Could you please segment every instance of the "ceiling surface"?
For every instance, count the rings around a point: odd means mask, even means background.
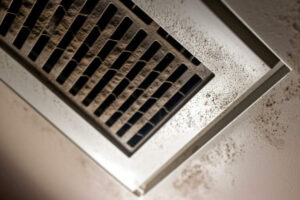
[[[299,11],[300,5],[299,0],[277,0],[249,1],[227,0],[227,2],[255,31],[293,70],[278,84],[236,120],[223,130],[210,142],[198,151],[147,194],[140,198],[149,200],[168,199],[296,199],[300,196],[300,161],[299,157],[300,149],[300,57]],[[27,183],[29,191],[35,191],[35,193],[24,193],[31,199],[43,197],[43,199],[138,199],[132,193],[128,191],[101,168],[91,160],[47,121],[42,117],[2,82],[0,82],[0,108],[1,112],[0,121],[0,158],[5,162],[0,162],[5,168],[11,169],[11,174],[15,174]],[[187,24],[188,20],[183,18],[180,12],[183,7],[193,10],[191,0],[156,0],[148,1],[136,0],[135,2],[183,43],[189,49],[194,52],[202,52],[193,41],[206,41],[208,45],[203,45],[207,52],[220,59],[231,59],[222,50],[225,44],[217,43],[211,38],[194,38],[192,24]],[[224,106],[229,99],[217,98],[221,95],[217,93],[206,97],[218,107]],[[15,64],[6,54],[1,53],[1,67],[8,67]],[[11,185],[21,184],[19,180],[11,179]],[[5,185],[9,190],[9,184]]]

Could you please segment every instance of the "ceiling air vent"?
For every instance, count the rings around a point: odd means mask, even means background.
[[[196,58],[138,7],[132,2],[128,0],[103,0],[99,1],[91,0],[84,1],[80,0],[25,0],[4,0],[1,4],[0,33],[8,46],[24,59],[24,62],[28,62],[33,70],[63,96],[65,101],[77,108],[80,113],[127,155],[131,155],[152,135],[186,102],[213,77],[212,73]]]
[[[249,107],[267,91],[289,73],[290,69],[257,36],[222,0],[190,0],[185,2],[170,0],[152,2],[138,1],[145,10],[149,5],[153,6],[148,10],[162,24],[174,24],[168,28],[182,37],[182,41],[194,41],[193,49],[201,58],[201,62],[148,16],[144,11],[128,0],[0,0],[0,47],[0,58],[7,62],[0,64],[0,80],[13,89],[66,136],[128,189],[138,195],[142,195],[146,193],[187,159],[194,159],[192,155]],[[15,58],[19,63],[7,57],[6,52]],[[209,71],[202,63],[209,66]]]

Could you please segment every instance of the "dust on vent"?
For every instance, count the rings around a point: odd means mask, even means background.
[[[132,155],[149,138],[182,106],[213,77],[212,73],[196,58],[130,0],[103,0],[99,1],[91,0],[84,1],[80,0],[28,0],[24,2],[20,0],[3,0],[1,4],[0,27],[1,37],[8,47],[19,55],[22,59],[30,64],[32,70],[38,72],[38,76],[55,88],[56,92],[62,95],[65,101],[71,105],[128,156]]]

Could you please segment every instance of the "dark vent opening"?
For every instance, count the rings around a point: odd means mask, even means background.
[[[113,70],[109,70],[97,84],[93,89],[87,96],[83,101],[82,103],[86,106],[88,106],[95,98],[101,91],[111,79],[116,73],[117,72]]]
[[[158,34],[165,39],[167,38],[168,34],[164,29],[160,27],[157,31]]]
[[[160,48],[162,46],[156,41],[152,43],[152,44],[143,55],[141,58],[141,60],[148,61],[151,59]]]
[[[129,145],[132,147],[136,146],[138,142],[139,143],[143,137],[139,135],[137,135],[133,136],[128,142],[128,146]]]
[[[132,95],[125,101],[119,109],[121,111],[125,112],[138,98],[143,92],[143,90],[137,89],[136,89]]]
[[[121,137],[131,128],[131,126],[127,124],[125,124],[125,126],[124,124],[120,130],[118,130],[117,135]]]
[[[48,32],[54,32],[61,21],[70,7],[71,5],[74,1],[75,0],[62,0],[60,3],[60,5],[55,12],[50,21],[49,24],[51,31]]]
[[[191,62],[195,65],[197,66],[201,64],[201,63],[198,59],[194,57]]]
[[[104,46],[101,50],[98,55],[101,60],[104,61],[112,49],[113,49],[116,44],[116,42],[111,40],[108,40]]]
[[[129,120],[128,122],[133,125],[143,116],[143,114],[139,112],[136,112]]]
[[[131,19],[127,17],[125,17],[121,23],[111,37],[111,39],[118,40],[120,40],[132,24],[133,23]]]
[[[182,92],[182,93],[186,95],[187,94],[199,83],[201,82],[201,78],[199,76],[195,75],[179,90]]]
[[[173,82],[173,83],[177,81],[185,72],[187,69],[187,67],[183,64],[181,64],[171,75],[167,80],[168,81]]]
[[[107,25],[111,19],[115,14],[117,12],[117,8],[112,4],[110,4],[105,11],[101,17],[97,24],[100,30],[104,30]]]
[[[74,37],[74,36],[81,27],[85,21],[86,19],[86,17],[81,15],[78,15],[75,20],[72,24],[70,28],[58,45],[58,47],[64,49],[70,44]]]
[[[70,43],[72,40],[74,36],[72,32],[68,31],[67,32],[64,36],[60,42],[57,46],[57,47],[62,49],[66,49],[66,48]]]
[[[15,14],[18,12],[22,4],[22,1],[20,0],[13,0],[13,1],[10,6],[8,10],[8,12],[4,18],[0,27],[0,34],[4,36],[6,35],[8,31],[16,16]]]
[[[186,58],[190,60],[193,56],[190,52],[185,49],[184,50],[182,53]]]
[[[138,32],[132,40],[128,45],[126,48],[126,50],[131,51],[137,50],[136,49],[145,38],[146,38],[147,34],[144,30],[139,30]]]
[[[59,59],[63,53],[63,50],[59,49],[55,49],[53,53],[52,53],[50,57],[47,61],[45,65],[43,66],[43,70],[48,73],[50,73],[52,69]]]
[[[83,76],[78,79],[78,80],[70,90],[70,93],[74,96],[79,92],[86,83],[88,81],[88,77]]]
[[[144,136],[150,132],[152,129],[153,127],[154,126],[149,123],[146,123],[138,132],[138,133],[143,135]]]
[[[56,80],[58,83],[63,84],[70,75],[73,72],[77,65],[77,62],[73,60],[71,60],[63,70]]]
[[[139,110],[143,112],[147,112],[157,101],[156,99],[151,98],[147,100],[142,106]]]
[[[122,116],[122,113],[120,112],[115,112],[112,116],[105,124],[110,127]]]
[[[183,95],[181,95],[178,91],[165,105],[164,107],[169,111],[170,111],[183,99]]]
[[[146,63],[140,61],[138,62],[134,65],[134,66],[129,72],[126,76],[129,80],[133,80],[136,76],[144,67]]]
[[[22,4],[22,0],[13,0],[8,10],[8,12],[15,13],[17,13],[19,10]]]
[[[19,49],[22,47],[26,39],[30,33],[30,30],[26,27],[22,27],[22,28],[16,38],[13,43],[15,47],[17,47]]]
[[[85,43],[90,47],[91,47],[100,35],[100,32],[97,27],[94,27],[93,29],[85,40]]]
[[[166,117],[168,113],[167,113],[163,108],[159,110],[150,120],[150,122],[156,125]]]
[[[68,10],[73,2],[75,0],[64,0],[60,2],[60,5],[56,10],[53,16],[52,16],[48,25],[48,30],[43,32],[45,32],[52,33],[57,31],[57,27],[60,23]]]
[[[162,72],[174,59],[175,58],[174,55],[173,55],[170,53],[168,53],[160,62],[154,69],[154,70]]]
[[[168,35],[167,40],[173,47],[179,51],[181,51],[183,48],[183,46],[172,37],[173,36]]]
[[[41,35],[37,42],[36,43],[31,51],[28,56],[32,61],[35,61],[45,46],[48,42],[50,38],[46,35]]]
[[[116,69],[120,69],[129,57],[130,57],[131,53],[127,52],[122,52],[121,54],[116,61],[112,64],[111,68]]]
[[[80,15],[78,15],[75,20],[72,24],[70,28],[70,31],[74,34],[78,33],[77,32],[81,27],[86,20],[86,16]]]
[[[136,6],[131,10],[143,21],[143,22],[149,25],[150,23],[151,25],[152,20],[143,10]]]
[[[120,0],[125,6],[131,10],[132,10],[133,13],[138,17],[145,23],[148,25],[151,24],[152,20],[143,10],[136,6],[134,4],[131,0]]]
[[[131,0],[120,0],[124,5],[130,9],[133,9],[131,8],[135,5],[134,4]]]
[[[162,28],[160,27],[157,31],[158,34],[163,38],[170,44],[185,57],[189,60],[191,60],[192,63],[197,66],[201,63],[200,62],[197,58],[193,57],[193,55],[187,50],[176,40],[171,36]]]
[[[80,13],[85,14],[90,14],[95,7],[98,2],[97,0],[87,0],[84,6],[81,10]]]
[[[65,10],[68,10],[73,2],[75,0],[62,0],[60,4],[64,7]]]
[[[77,51],[73,57],[73,59],[77,61],[78,62],[80,62],[83,57],[85,56],[89,49],[87,45],[84,43],[83,43]]]
[[[125,89],[129,84],[129,81],[127,79],[123,79],[119,84],[113,91],[113,93],[115,96],[119,96]]]
[[[115,99],[115,98],[112,94],[110,95],[109,95],[105,101],[100,105],[94,113],[95,115],[99,117],[100,116],[101,116],[104,111],[110,106]]]
[[[32,29],[35,24],[41,13],[45,7],[48,1],[49,0],[45,0],[41,1],[36,1],[36,2],[29,15],[24,24],[24,26],[26,26],[31,29]]]
[[[172,85],[169,83],[163,83],[156,91],[152,96],[156,98],[158,98],[162,97],[162,96]]]
[[[65,11],[63,7],[59,6],[55,12],[52,19],[51,19],[50,23],[53,27],[51,28],[56,28],[58,26],[65,14]]]
[[[156,72],[151,72],[147,77],[139,86],[139,88],[145,89],[157,78],[159,74]]]
[[[13,14],[9,13],[8,12],[2,22],[2,23],[0,27],[0,34],[4,36],[6,35],[12,23],[16,16]]]
[[[101,64],[101,62],[99,58],[95,58],[90,64],[84,72],[84,75],[91,76],[92,76],[99,67]]]

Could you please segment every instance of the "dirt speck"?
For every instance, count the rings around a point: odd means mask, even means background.
[[[188,163],[186,165],[177,178],[173,183],[174,188],[185,196],[187,196],[193,193],[205,192],[213,189],[214,185],[218,180],[213,177],[216,171],[227,166],[231,165],[240,158],[244,151],[244,145],[235,142],[233,138],[229,137],[223,140],[217,145],[204,154],[198,158],[195,158]]]
[[[28,110],[28,107],[24,106],[22,107],[25,112],[29,111]]]
[[[236,185],[236,180],[233,178],[231,182],[231,185],[234,186]]]
[[[286,5],[288,6],[286,14],[282,14],[276,17],[281,26],[285,27],[285,31],[286,29],[288,33],[291,33],[290,40],[289,38],[289,43],[292,49],[291,51],[286,53],[287,62],[290,64],[293,69],[300,74],[300,14],[300,5],[299,1],[293,3],[293,1],[291,1]]]
[[[261,138],[268,142],[271,146],[273,146],[278,149],[279,149],[283,148],[284,142],[283,138],[281,137],[286,133],[287,129],[287,126],[280,120],[281,110],[274,105],[276,105],[276,101],[274,99],[274,95],[273,95],[263,101],[263,106],[260,113],[256,116],[255,121],[255,127],[256,131],[258,134],[259,138]]]
[[[88,168],[89,163],[87,159],[83,157],[79,157],[78,160],[79,164],[84,168],[85,168],[89,169]]]
[[[198,189],[201,187],[206,190],[210,190],[212,183],[212,178],[208,170],[199,163],[195,163],[197,164],[193,164],[181,172],[181,177],[173,183],[173,186],[178,190],[182,192],[186,195],[190,192]]]
[[[280,149],[284,148],[285,142],[284,137],[287,133],[289,128],[286,122],[281,116],[284,111],[280,108],[282,104],[291,100],[295,98],[300,98],[300,79],[296,80],[291,79],[288,83],[283,83],[282,87],[279,87],[273,90],[267,97],[262,100],[263,102],[259,106],[259,111],[255,116],[254,120],[252,120],[256,134],[259,139],[262,139],[272,146],[279,150]]]
[[[296,33],[300,34],[300,30],[299,26],[295,21],[292,25],[293,29]]]

